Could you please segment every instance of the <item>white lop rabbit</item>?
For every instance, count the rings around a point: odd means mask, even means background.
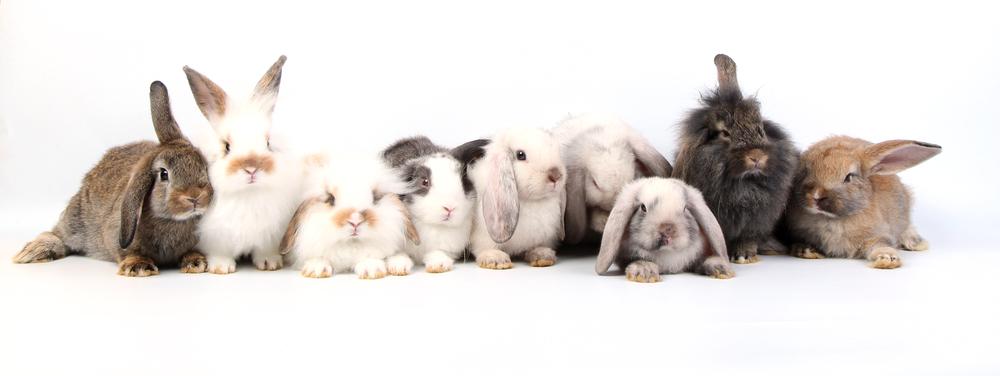
[[[730,265],[724,236],[721,228],[699,191],[677,179],[645,178],[630,183],[622,190],[611,213],[602,238],[600,250],[595,268],[598,274],[606,273],[613,262],[623,269],[628,280],[639,282],[659,282],[661,273],[669,274],[692,271],[721,279],[733,278],[734,273]]]
[[[537,128],[513,128],[502,131],[489,140],[476,140],[456,148],[454,154],[467,164],[467,172],[477,192],[477,200],[470,248],[480,267],[492,269],[508,269],[512,267],[511,256],[522,256],[532,266],[541,267],[553,265],[556,261],[555,247],[563,237],[563,213],[565,206],[565,181],[566,169],[562,161],[558,144],[549,131]]]
[[[401,250],[407,239],[419,245],[419,236],[411,220],[407,209],[398,196],[398,192],[405,192],[407,186],[387,167],[375,158],[348,157],[331,157],[337,162],[321,163],[320,172],[311,175],[307,197],[298,208],[288,226],[281,243],[281,253],[287,255],[304,277],[325,278],[336,272],[352,270],[362,279],[376,279],[384,277],[388,272],[385,259]]]
[[[473,188],[465,173],[465,165],[449,150],[434,144],[426,137],[418,136],[399,140],[382,152],[382,159],[396,170],[400,177],[409,184],[409,193],[401,197],[413,216],[413,222],[422,241],[418,244],[407,243],[402,252],[388,259],[389,274],[400,275],[408,274],[416,261],[423,263],[427,272],[438,273],[451,270],[455,260],[463,255],[469,243],[472,225],[472,212],[475,202]]]
[[[207,257],[208,271],[219,274],[235,273],[237,259],[249,254],[255,266],[261,270],[278,270],[284,265],[278,248],[283,233],[301,197],[302,163],[271,136],[271,117],[277,98],[285,56],[281,56],[260,80],[248,101],[235,100],[226,94],[220,87],[203,75],[188,67],[183,67],[192,91],[201,111],[209,121],[217,138],[200,147],[209,162],[209,176],[215,191],[215,198],[199,225],[199,248]]]
[[[581,242],[588,230],[601,233],[618,194],[626,184],[641,177],[669,177],[672,171],[671,165],[638,131],[616,116],[604,114],[584,114],[566,118],[553,129],[553,133],[562,146],[561,154],[566,165],[568,174],[566,182],[567,198],[565,217],[566,234],[565,243],[574,244]]]

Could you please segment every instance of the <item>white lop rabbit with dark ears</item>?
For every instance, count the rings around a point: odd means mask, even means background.
[[[474,190],[466,175],[465,164],[458,160],[452,151],[435,144],[423,135],[399,140],[388,147],[381,154],[383,161],[396,170],[401,179],[409,184],[409,192],[401,197],[413,216],[413,222],[422,240],[420,244],[407,243],[403,250],[387,260],[389,274],[404,275],[409,273],[415,262],[423,263],[427,272],[436,273],[447,272],[453,268],[454,261],[464,254],[470,240],[475,200]]]
[[[251,96],[246,100],[235,100],[208,78],[189,67],[183,67],[192,91],[201,111],[209,121],[217,138],[200,147],[209,162],[209,176],[215,191],[215,198],[199,225],[200,240],[199,247],[207,257],[208,271],[219,274],[235,273],[237,258],[249,255],[259,270],[278,270],[284,265],[278,247],[285,229],[301,198],[301,181],[303,170],[302,162],[271,137],[272,114],[277,98],[285,56],[281,56],[258,82]]]
[[[588,230],[602,233],[609,214],[619,193],[625,185],[636,179],[644,177],[670,177],[672,167],[665,157],[654,148],[639,132],[617,116],[606,114],[583,114],[566,118],[553,129],[553,133],[562,146],[561,153],[568,172],[566,181],[567,199],[565,217],[566,235],[564,243],[575,244],[581,241]]]
[[[559,145],[549,131],[537,128],[513,128],[502,131],[489,140],[476,140],[458,147],[453,153],[468,165],[467,172],[477,192],[477,201],[470,249],[480,267],[491,269],[508,269],[512,267],[511,256],[521,256],[532,266],[541,267],[553,265],[556,261],[556,253],[554,249],[563,237],[563,212],[565,208],[565,182],[566,170],[561,158]]]
[[[287,255],[304,277],[325,278],[339,272],[352,271],[361,279],[378,279],[390,272],[387,267],[386,258],[401,251],[406,243],[421,244],[407,208],[399,198],[399,193],[407,190],[409,186],[377,158],[359,157],[355,154],[335,156],[316,159],[318,168],[311,164],[306,198],[298,208],[288,226],[281,243],[281,253]]]
[[[670,274],[684,272],[698,272],[715,278],[726,279],[733,277],[734,273],[730,265],[723,233],[721,228],[699,191],[677,179],[645,178],[627,184],[617,199],[609,218],[602,238],[600,250],[595,268],[598,274],[604,274],[614,262],[624,271],[628,280],[639,282],[660,282],[660,274]]]

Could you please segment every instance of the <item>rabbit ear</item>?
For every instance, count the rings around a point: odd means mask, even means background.
[[[914,166],[940,153],[942,150],[941,146],[933,144],[909,140],[892,140],[879,143],[868,147],[865,151],[866,164],[869,168],[870,173],[878,175],[889,175],[894,174]]]
[[[626,229],[638,206],[637,196],[640,190],[642,184],[633,183],[626,186],[620,193],[610,214],[606,223],[602,236],[600,248],[595,267],[596,274],[602,274],[606,273],[616,259],[623,241],[625,241]]]
[[[498,147],[486,155],[487,170],[485,186],[479,188],[483,190],[482,203],[482,210],[487,229],[492,239],[499,244],[507,241],[513,236],[519,217],[519,207],[518,192],[510,153],[506,149]]]
[[[392,168],[400,167],[408,161],[426,154],[432,150],[438,149],[426,136],[417,136],[399,140],[383,150],[381,156]]]
[[[220,87],[203,75],[187,66],[184,66],[183,69],[187,77],[188,82],[194,97],[199,108],[205,117],[214,125],[216,121],[225,115],[228,98],[226,93]]]
[[[261,104],[262,108],[269,114],[273,111],[276,101],[279,89],[281,78],[283,65],[287,59],[283,54],[278,59],[258,82],[253,93],[252,100]]]
[[[637,134],[631,134],[628,138],[629,145],[636,157],[636,159],[644,169],[643,173],[648,177],[661,177],[666,178],[671,176],[673,169],[665,157],[661,154],[644,138]]]
[[[154,81],[150,87],[150,103],[153,125],[159,141],[162,144],[176,140],[184,140],[183,136],[172,114],[167,88],[161,81]]]
[[[280,254],[283,255],[287,254],[294,248],[296,239],[298,235],[298,231],[302,222],[312,208],[314,204],[321,202],[321,199],[317,198],[312,198],[302,202],[296,210],[287,227],[279,246]]]
[[[121,202],[120,213],[119,245],[121,249],[126,249],[132,242],[136,232],[144,201],[151,189],[154,181],[154,175],[151,171],[155,154],[151,154],[146,156],[134,167]]]
[[[567,176],[565,194],[566,198],[564,215],[565,241],[568,244],[577,244],[582,240],[586,233],[588,216],[587,214],[585,185],[588,178],[587,170],[583,167],[571,167],[567,169]]]
[[[686,209],[692,214],[706,238],[709,246],[714,251],[715,255],[722,257],[727,263],[729,259],[724,234],[716,218],[707,206],[701,193],[693,187],[685,185],[685,189]]]
[[[736,64],[730,57],[724,54],[719,54],[714,57],[714,62],[717,67],[718,80],[719,84],[719,90],[725,92],[731,92],[740,93],[740,90],[737,78]]]
[[[393,193],[390,193],[385,195],[382,199],[395,206],[403,215],[404,227],[405,234],[409,241],[410,241],[415,245],[421,245],[421,240],[419,234],[413,223],[411,214],[407,207],[402,202],[399,198],[399,196]]]

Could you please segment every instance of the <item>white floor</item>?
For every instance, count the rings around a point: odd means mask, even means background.
[[[905,267],[894,271],[873,270],[856,260],[802,260],[773,255],[754,265],[737,266],[737,278],[723,281],[695,275],[667,276],[658,284],[634,284],[619,276],[595,276],[592,255],[565,255],[554,268],[532,268],[519,263],[510,271],[482,270],[467,262],[448,274],[431,275],[418,270],[414,275],[366,282],[346,273],[323,280],[301,278],[296,271],[260,272],[245,264],[234,275],[183,275],[172,269],[152,278],[134,279],[115,276],[115,265],[76,256],[46,264],[15,265],[7,261],[33,234],[7,233],[0,237],[0,324],[0,374],[131,373],[172,374],[246,371],[279,374],[306,372],[324,375],[349,368],[351,374],[488,374],[647,371],[663,374],[774,374],[793,373],[828,374],[848,372],[867,374],[997,374],[1000,370],[1000,281],[995,270],[1000,260],[998,251],[936,248],[925,253],[904,253]]]

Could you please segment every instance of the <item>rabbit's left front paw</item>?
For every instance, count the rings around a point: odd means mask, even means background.
[[[280,270],[283,266],[283,259],[281,254],[258,254],[254,253],[256,254],[252,254],[252,260],[254,264],[258,270],[269,271]]]
[[[357,263],[354,267],[354,271],[360,279],[379,279],[385,277],[387,273],[386,263],[382,260],[372,259],[366,259]]]
[[[414,264],[411,258],[406,255],[401,254],[392,256],[386,261],[387,270],[389,275],[398,276],[405,276],[409,274]]]
[[[925,251],[929,249],[929,243],[917,233],[915,227],[911,226],[901,235],[901,247],[906,250],[913,251]]]
[[[554,265],[556,262],[556,252],[550,248],[546,247],[538,247],[526,252],[524,257],[531,267],[546,267]]]
[[[151,258],[143,256],[133,255],[128,255],[119,264],[118,274],[123,276],[132,277],[145,277],[159,274],[158,273],[158,269]]]
[[[662,280],[659,274],[659,267],[654,262],[642,260],[643,261],[634,261],[627,266],[625,271],[626,277],[630,281],[644,283],[654,283],[659,282]]]

